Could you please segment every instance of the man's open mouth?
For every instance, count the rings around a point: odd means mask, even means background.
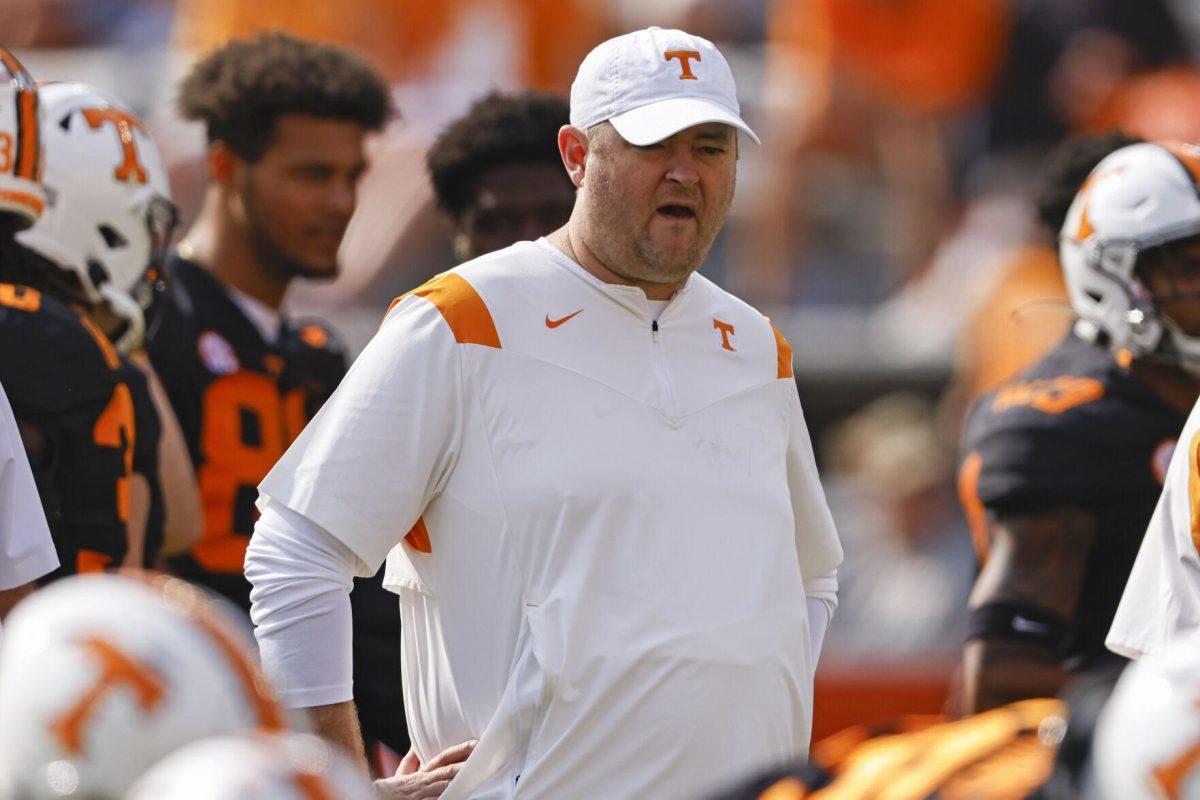
[[[682,205],[669,204],[658,207],[657,212],[660,214],[671,219],[683,220],[688,219],[694,219],[696,215],[692,209]]]

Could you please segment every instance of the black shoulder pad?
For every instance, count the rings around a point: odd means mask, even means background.
[[[117,381],[117,354],[100,332],[62,303],[33,289],[0,283],[0,380],[15,407],[40,413],[52,413],[91,402],[96,398],[110,395]]]

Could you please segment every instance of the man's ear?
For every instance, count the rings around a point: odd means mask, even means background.
[[[570,125],[564,125],[558,133],[558,147],[565,168],[574,186],[578,188],[582,186],[586,169],[586,159],[589,147],[588,135],[585,131]]]
[[[233,181],[240,160],[232,150],[223,141],[214,141],[208,147],[205,159],[208,172],[214,183],[228,185]]]

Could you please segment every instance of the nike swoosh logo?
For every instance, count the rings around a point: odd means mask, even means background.
[[[547,314],[545,321],[547,328],[554,329],[565,323],[583,311],[580,309],[575,312],[557,320],[551,320]]]

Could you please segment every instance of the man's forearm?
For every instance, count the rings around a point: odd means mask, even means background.
[[[352,700],[339,703],[312,707],[307,710],[314,732],[337,745],[355,758],[366,772],[368,768],[355,704]]]
[[[988,638],[969,640],[964,649],[964,671],[968,708],[970,712],[977,713],[1022,699],[1056,696],[1067,679],[1067,672],[1062,668],[1059,658],[1048,649],[1029,642],[1002,639]]]

